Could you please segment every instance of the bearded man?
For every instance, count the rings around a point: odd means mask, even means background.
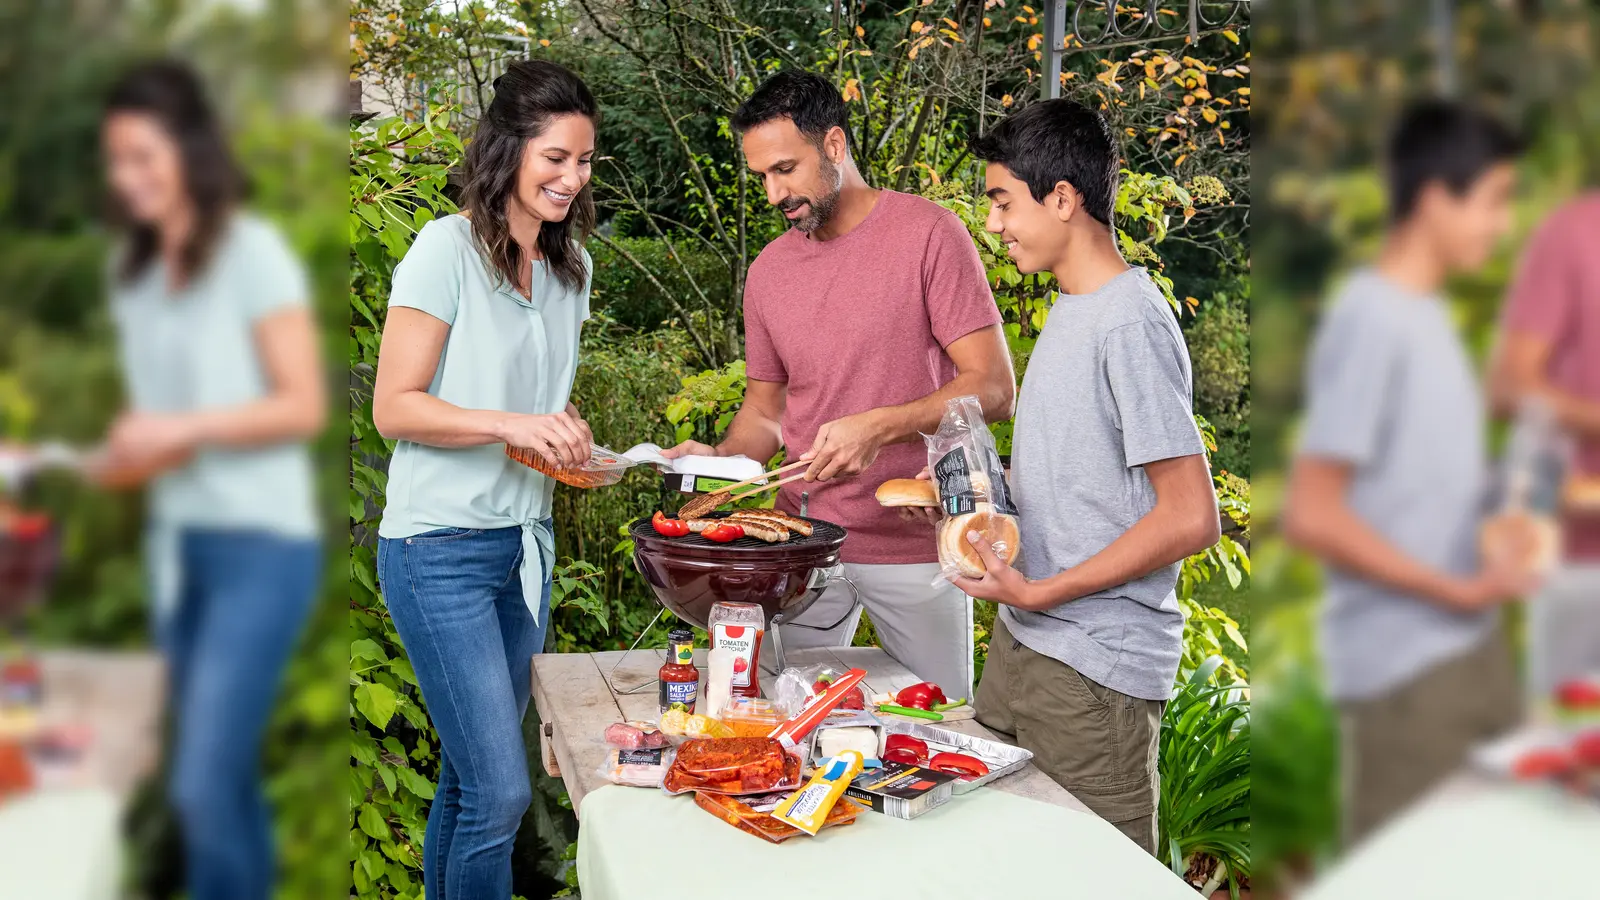
[[[940,582],[933,527],[926,518],[912,520],[877,504],[874,491],[886,480],[913,477],[927,464],[921,434],[936,431],[949,398],[977,395],[989,422],[1011,418],[1016,392],[1014,372],[997,309],[972,238],[955,214],[921,197],[868,186],[849,151],[847,107],[837,88],[816,73],[783,72],[764,82],[731,118],[750,169],[762,178],[768,201],[790,221],[792,228],[766,246],[749,268],[744,297],[747,387],[743,404],[718,447],[688,442],[668,451],[669,457],[690,454],[743,455],[765,462],[786,446],[791,457],[811,460],[805,481],[783,487],[776,505],[797,513],[802,490],[809,492],[809,515],[843,525],[849,532],[841,557],[845,574],[858,590],[883,649],[921,678],[939,684],[949,698],[972,697],[972,601],[954,586]],[[783,636],[787,649],[849,645],[859,622],[847,587],[831,587]]]

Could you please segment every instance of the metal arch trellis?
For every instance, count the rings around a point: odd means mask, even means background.
[[[1041,90],[1045,100],[1061,96],[1060,76],[1067,35],[1071,34],[1083,49],[1100,49],[1127,44],[1148,43],[1187,36],[1192,41],[1197,40],[1202,32],[1224,28],[1233,22],[1250,0],[1179,0],[1175,4],[1164,0],[1047,0],[1043,4],[1044,26],[1048,49],[1042,60],[1044,66]]]

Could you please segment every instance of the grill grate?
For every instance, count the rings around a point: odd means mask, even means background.
[[[807,536],[792,531],[789,541],[770,544],[755,538],[747,537],[726,543],[711,541],[698,534],[692,534],[677,538],[666,538],[656,532],[649,518],[642,518],[629,525],[630,537],[637,541],[646,538],[661,542],[665,547],[701,548],[735,552],[758,550],[767,551],[778,549],[800,551],[841,546],[847,531],[841,526],[828,522],[810,518],[805,519],[813,525],[813,535]],[[731,513],[715,513],[705,518],[723,518]]]

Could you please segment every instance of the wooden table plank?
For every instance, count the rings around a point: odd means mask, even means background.
[[[587,654],[537,654],[533,660],[531,676],[534,701],[542,722],[550,726],[556,758],[574,810],[578,809],[584,795],[606,782],[597,774],[608,754],[602,735],[606,726],[622,718],[621,711],[593,657]]]

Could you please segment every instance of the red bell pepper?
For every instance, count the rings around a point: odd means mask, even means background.
[[[1580,764],[1600,770],[1600,729],[1580,734],[1574,743],[1573,750],[1574,755]]]
[[[929,748],[925,742],[912,736],[901,734],[891,734],[886,737],[883,759],[887,761],[894,761],[910,763],[925,763],[929,757]]]
[[[1585,709],[1600,709],[1600,683],[1579,679],[1575,679],[1560,684],[1557,689],[1557,699],[1559,704],[1568,709],[1578,710]]]
[[[689,527],[686,521],[678,519],[667,519],[662,511],[657,511],[652,518],[652,527],[660,534],[667,537],[681,537],[689,534]]]
[[[939,686],[930,682],[922,682],[903,689],[896,694],[895,703],[901,706],[923,710],[928,710],[932,705],[946,703],[947,699]]]
[[[957,775],[963,778],[977,778],[988,774],[989,769],[982,761],[974,757],[960,753],[942,752],[934,755],[928,763],[928,769]]]
[[[745,533],[743,528],[736,524],[719,524],[707,528],[700,534],[708,540],[721,543],[729,542],[744,537]]]

